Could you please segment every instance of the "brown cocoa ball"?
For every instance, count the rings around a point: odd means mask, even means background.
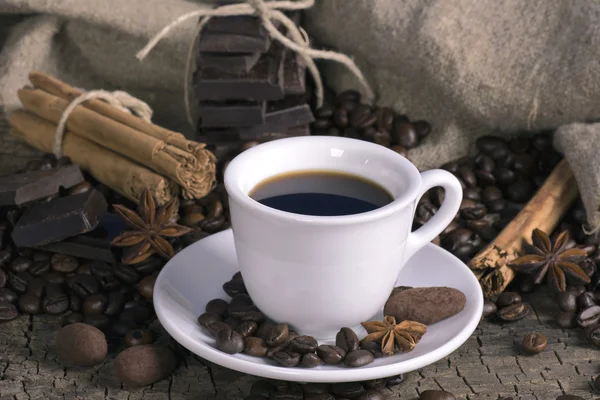
[[[163,379],[170,375],[176,366],[176,358],[172,351],[165,347],[154,344],[148,344],[146,345],[140,345],[127,348],[117,355],[113,362],[114,374],[119,381],[127,385],[134,386],[145,386]]]
[[[107,354],[107,342],[104,333],[93,326],[81,323],[73,323],[62,328],[59,332],[56,343],[59,357],[68,364],[78,366],[93,366],[102,362],[105,358]]]

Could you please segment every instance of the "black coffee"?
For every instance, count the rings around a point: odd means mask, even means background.
[[[267,206],[284,211],[298,214],[320,216],[337,216],[357,214],[375,210],[390,203],[394,199],[387,190],[375,183],[360,177],[353,175],[329,171],[316,171],[312,170],[281,174],[268,179],[258,184],[250,193],[250,197]]]

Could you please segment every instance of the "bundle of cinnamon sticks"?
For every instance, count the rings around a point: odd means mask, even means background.
[[[522,253],[525,243],[531,244],[531,235],[533,230],[537,228],[547,233],[551,233],[576,199],[579,192],[573,173],[567,161],[563,159],[556,167],[535,195],[519,213],[489,245],[471,259],[467,264],[479,280],[485,297],[491,297],[502,293],[514,278],[516,274],[507,264]]]
[[[204,197],[214,186],[216,181],[216,161],[214,155],[205,148],[205,144],[187,140],[182,134],[165,129],[119,109],[99,99],[91,99],[76,107],[67,119],[62,148],[62,152],[96,179],[133,201],[138,202],[144,189],[148,188],[159,204],[163,204],[179,194],[188,199]],[[80,96],[83,92],[49,75],[34,71],[28,76],[33,88],[25,87],[17,93],[25,109],[12,113],[9,118],[12,134],[41,151],[52,153],[57,126],[64,112],[72,101]]]

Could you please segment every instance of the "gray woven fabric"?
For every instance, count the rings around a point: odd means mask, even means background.
[[[581,0],[322,0],[305,16],[304,27],[319,44],[352,55],[378,93],[380,105],[390,105],[414,119],[425,119],[433,122],[434,132],[424,145],[409,152],[409,158],[423,169],[434,167],[464,154],[477,136],[485,134],[511,135],[518,132],[552,129],[574,122],[586,123],[600,117],[600,61],[597,50],[600,39],[600,2]],[[556,135],[557,143],[574,169],[592,225],[600,225],[600,215],[597,211],[600,200],[600,161],[597,156],[600,145],[600,125],[574,125],[561,128]],[[343,67],[328,63],[324,67],[327,82],[337,90],[358,86]]]

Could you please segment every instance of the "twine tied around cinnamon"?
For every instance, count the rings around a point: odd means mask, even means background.
[[[149,105],[141,100],[123,91],[115,91],[111,92],[103,90],[95,90],[86,92],[74,99],[64,111],[58,124],[55,133],[53,149],[53,153],[57,159],[62,157],[62,147],[66,123],[70,115],[76,107],[88,100],[95,99],[100,99],[105,101],[111,105],[124,112],[135,115],[147,122],[151,122],[153,111]]]
[[[283,1],[246,0],[245,4],[241,3],[225,5],[208,10],[196,10],[180,16],[166,26],[149,41],[143,49],[135,55],[141,62],[157,44],[176,26],[189,19],[201,17],[194,39],[190,44],[187,57],[184,78],[184,102],[187,120],[191,127],[195,127],[191,113],[188,84],[195,43],[199,40],[202,30],[212,17],[255,15],[260,18],[264,27],[272,37],[286,47],[300,54],[314,81],[317,108],[322,106],[324,97],[322,79],[314,61],[314,59],[323,59],[338,62],[346,66],[358,80],[364,91],[366,98],[371,102],[374,98],[374,93],[360,70],[351,58],[343,54],[331,51],[312,49],[307,39],[293,21],[281,11],[293,11],[306,9],[314,6],[314,0]],[[282,34],[273,23],[273,20],[281,23],[287,30],[289,38]]]

